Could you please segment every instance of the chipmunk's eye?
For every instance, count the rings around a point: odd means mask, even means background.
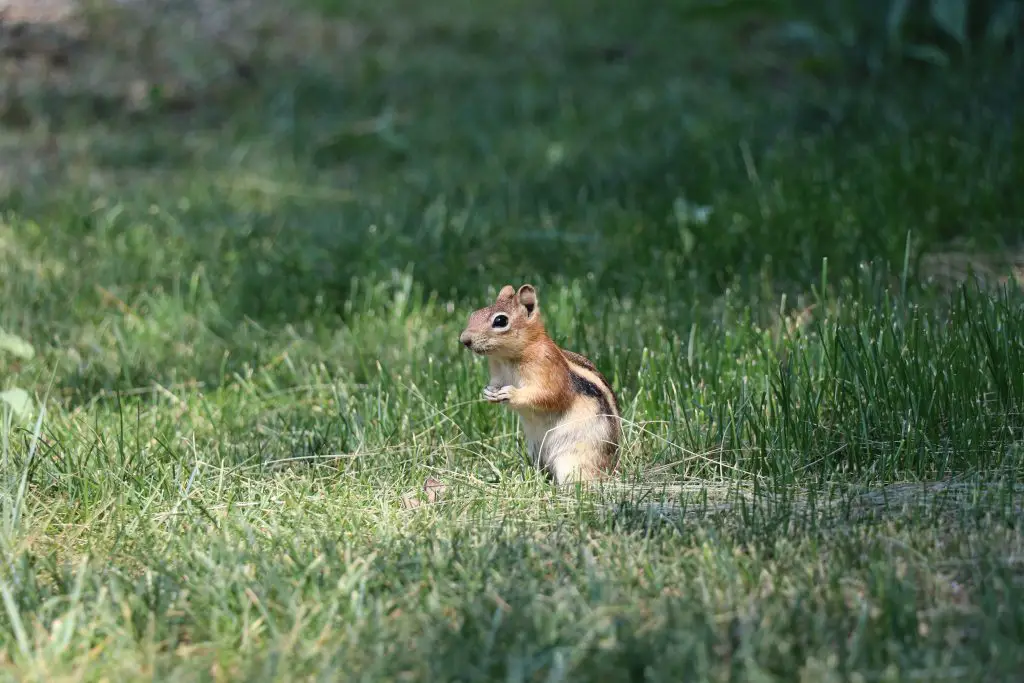
[[[508,326],[509,322],[508,317],[503,314],[497,314],[492,320],[492,328],[504,328]]]

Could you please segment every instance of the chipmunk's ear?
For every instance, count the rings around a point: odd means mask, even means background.
[[[496,301],[501,302],[499,301],[511,300],[515,295],[515,288],[511,285],[505,285],[499,292]]]
[[[518,289],[517,296],[520,305],[526,309],[527,317],[532,318],[537,310],[537,298],[536,291],[532,285],[525,284]]]

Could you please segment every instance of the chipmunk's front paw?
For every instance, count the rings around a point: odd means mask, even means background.
[[[484,388],[483,394],[485,399],[492,403],[507,403],[511,398],[514,387],[510,386],[506,386],[498,388],[488,386]]]

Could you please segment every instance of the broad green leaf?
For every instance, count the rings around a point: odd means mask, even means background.
[[[1000,46],[1015,33],[1022,24],[1022,3],[1006,0],[993,13],[989,21],[986,31],[986,42],[993,46]]]
[[[819,48],[826,46],[833,41],[831,37],[817,25],[807,21],[790,21],[782,24],[775,33],[780,39],[797,44],[809,45]]]
[[[32,409],[33,404],[30,396],[25,390],[18,388],[14,388],[0,392],[0,403],[8,405],[15,414],[20,418],[27,416]]]
[[[961,46],[966,46],[968,42],[967,32],[968,0],[931,0],[931,12],[933,20],[938,24],[940,28],[958,41]]]
[[[751,12],[757,12],[762,15],[783,15],[787,9],[786,3],[774,2],[764,2],[764,0],[714,0],[707,2],[685,4],[679,11],[681,16],[689,20],[727,19],[746,15]]]
[[[902,43],[902,30],[908,8],[910,4],[910,0],[893,0],[889,8],[887,15],[887,39],[890,46],[895,47]]]
[[[25,340],[15,335],[0,330],[0,352],[6,352],[23,359],[28,360],[34,357],[34,348]]]
[[[907,58],[944,67],[948,66],[950,62],[949,56],[936,46],[928,45],[910,45],[905,48],[904,53]]]

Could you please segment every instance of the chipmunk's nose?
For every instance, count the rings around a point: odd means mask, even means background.
[[[472,349],[472,340],[471,336],[468,331],[464,331],[460,336],[459,341],[466,347]]]

